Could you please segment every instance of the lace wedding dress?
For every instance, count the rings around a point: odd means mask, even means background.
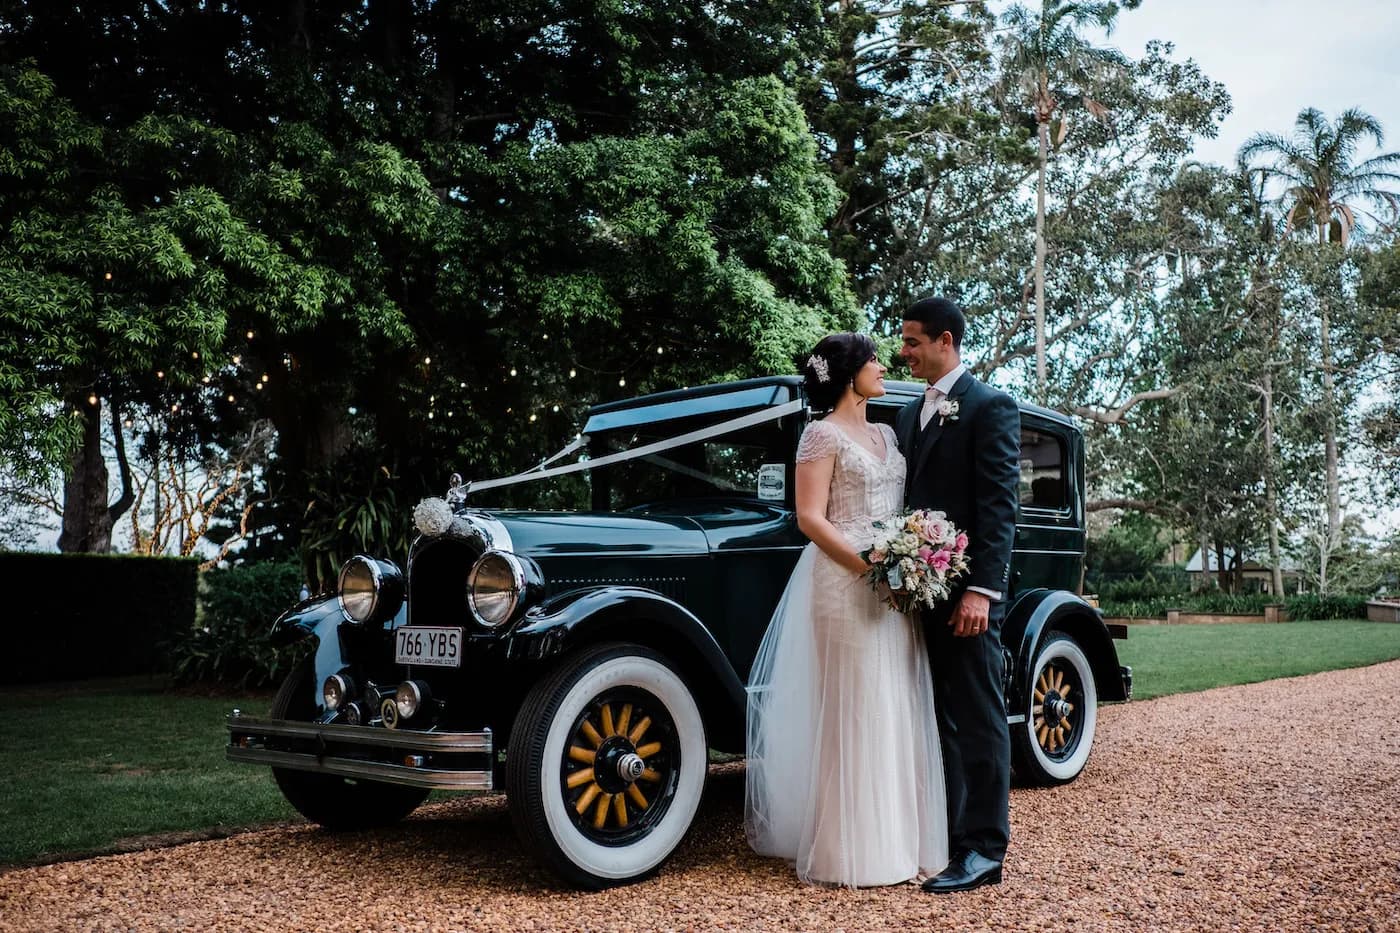
[[[790,859],[802,881],[853,886],[888,885],[942,870],[948,861],[945,795],[931,676],[922,631],[916,620],[886,607],[862,577],[838,565],[814,544],[808,545],[798,562],[759,649],[748,686],[746,834],[757,853]],[[798,463],[836,455],[826,516],[857,550],[870,546],[873,522],[901,511],[906,466],[890,427],[879,426],[886,446],[883,458],[856,442],[836,425],[818,421],[807,427],[798,448]]]

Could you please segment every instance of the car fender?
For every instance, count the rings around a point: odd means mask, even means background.
[[[1112,637],[1097,610],[1077,595],[1066,590],[1034,589],[1021,594],[1009,609],[1002,631],[1002,643],[1013,655],[1014,673],[1009,686],[1015,702],[1008,702],[1008,708],[1019,711],[1024,706],[1022,692],[1032,676],[1031,667],[1043,643],[1053,632],[1062,631],[1072,636],[1084,651],[1092,667],[1099,699],[1108,701],[1125,700],[1124,686]]]
[[[694,692],[701,708],[712,748],[743,750],[746,697],[744,685],[706,625],[682,605],[654,591],[642,587],[606,586],[568,591],[530,609],[506,638],[506,657],[514,661],[553,659],[584,645],[607,641],[626,641],[645,645],[659,651],[673,663]]]
[[[303,601],[283,613],[274,621],[269,640],[276,646],[286,646],[311,638],[315,640],[315,676],[312,686],[315,692],[315,704],[318,709],[321,705],[321,686],[328,677],[343,670],[347,665],[339,632],[340,626],[347,623],[336,593],[314,597]],[[397,627],[406,621],[406,601],[387,627]]]

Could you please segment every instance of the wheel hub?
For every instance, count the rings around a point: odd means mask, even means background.
[[[640,778],[646,768],[644,761],[634,752],[629,752],[617,757],[617,773],[620,778],[630,784]]]

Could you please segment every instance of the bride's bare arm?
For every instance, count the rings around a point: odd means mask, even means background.
[[[797,463],[795,474],[796,484],[795,495],[798,525],[801,531],[835,562],[855,573],[865,573],[870,566],[826,517],[829,493],[836,460],[834,453],[828,457]]]

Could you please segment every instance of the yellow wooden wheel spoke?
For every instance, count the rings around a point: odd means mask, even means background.
[[[601,745],[603,738],[593,726],[588,719],[584,719],[582,724],[580,730],[591,744],[596,748]]]
[[[635,745],[639,742],[649,727],[651,723],[650,717],[644,717],[628,735],[628,740]]]
[[[644,759],[648,758],[658,753],[662,748],[662,742],[653,742],[643,746],[639,746],[636,750],[636,754],[640,757]]]
[[[1045,698],[1045,692],[1038,689],[1034,691],[1034,696],[1035,700],[1039,703],[1043,702]]]
[[[625,735],[627,732],[632,711],[632,704],[625,704],[622,709],[617,719],[615,733],[619,735]]]
[[[1040,745],[1045,746],[1048,732],[1048,727],[1042,723],[1037,729],[1037,740]]]
[[[609,806],[613,796],[609,794],[603,793],[599,795],[593,818],[593,825],[594,829],[600,830],[605,826]]]
[[[595,751],[577,746],[570,746],[568,753],[569,757],[574,760],[586,764],[591,765],[595,762],[596,755]]]
[[[1037,717],[1043,716],[1043,703],[1038,703],[1032,706],[1032,714]]]
[[[1062,692],[1063,674],[1058,670],[1053,670],[1053,689],[1057,692]]]
[[[1075,708],[1073,704],[1067,703],[1066,702],[1065,707],[1066,713],[1072,713]]]
[[[1055,734],[1057,745],[1061,747],[1065,746],[1065,730],[1062,724],[1061,726],[1057,728]]]
[[[1064,732],[1072,732],[1072,724],[1068,719],[1064,719],[1061,723],[1061,727]]]
[[[624,827],[628,825],[628,819],[626,805],[626,800],[624,794],[620,793],[613,796],[613,808],[619,827]]]
[[[569,775],[566,781],[566,787],[570,789],[574,789],[592,781],[594,777],[594,771],[590,768],[583,768]]]
[[[614,735],[615,731],[611,707],[609,704],[604,704],[601,709],[602,733],[604,737],[610,737]]]
[[[641,779],[651,782],[658,783],[661,781],[662,777],[660,773],[653,769],[647,767],[640,776]]]
[[[601,794],[601,788],[596,783],[592,783],[584,792],[580,797],[576,804],[576,811],[581,817],[586,811],[593,800]]]
[[[626,794],[639,809],[644,810],[650,805],[646,798],[635,784],[632,784],[627,787]]]
[[[1040,675],[1037,682],[1037,693],[1038,697],[1043,697],[1043,694],[1051,688],[1048,679],[1050,671],[1047,667]]]

